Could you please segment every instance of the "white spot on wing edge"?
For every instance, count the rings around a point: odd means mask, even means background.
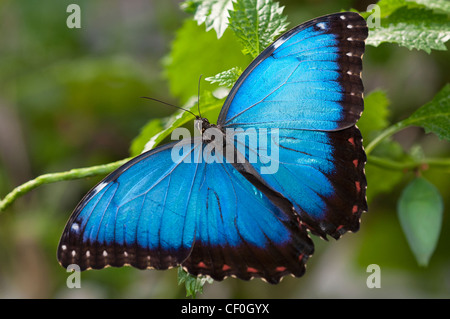
[[[103,181],[101,182],[95,187],[93,191],[94,193],[94,195],[101,191],[104,187],[108,185],[108,183],[107,183]]]
[[[321,29],[323,30],[326,29],[326,24],[323,22],[319,22],[321,23],[317,23],[316,26]]]
[[[79,228],[80,228],[78,223],[73,223],[71,226],[71,230],[75,232],[78,232]]]
[[[281,44],[285,42],[283,41],[276,41],[272,44],[273,46],[274,51],[279,47],[280,47]]]

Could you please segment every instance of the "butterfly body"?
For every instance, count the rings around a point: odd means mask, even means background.
[[[358,230],[360,215],[366,210],[364,165],[366,158],[363,150],[361,134],[355,125],[363,110],[363,88],[360,76],[367,28],[363,19],[356,13],[340,13],[315,19],[294,28],[283,35],[256,58],[236,82],[223,106],[216,125],[198,116],[195,125],[201,135],[161,146],[138,156],[109,175],[86,195],[75,209],[66,226],[58,248],[58,259],[62,265],[77,264],[83,269],[130,265],[142,269],[148,268],[165,269],[180,265],[193,275],[208,275],[217,281],[231,275],[245,280],[258,277],[275,284],[285,275],[303,276],[305,263],[315,249],[308,233],[338,238],[345,232]]]

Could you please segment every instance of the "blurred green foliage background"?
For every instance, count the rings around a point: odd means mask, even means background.
[[[137,0],[133,1],[118,0],[76,1],[82,11],[81,29],[70,29],[66,27],[67,6],[75,1],[65,0],[5,0],[0,3],[0,158],[0,198],[13,188],[41,174],[112,162],[129,156],[130,143],[139,133],[141,127],[151,119],[166,116],[174,112],[173,108],[139,98],[145,95],[182,106],[190,96],[179,88],[189,85],[195,95],[199,75],[195,71],[199,64],[204,65],[203,76],[208,77],[237,65],[244,68],[251,60],[242,56],[238,43],[224,35],[215,48],[201,48],[201,38],[215,36],[213,30],[205,34],[203,26],[196,26],[179,7],[180,1]],[[423,174],[440,190],[446,208],[441,235],[437,248],[427,268],[419,267],[409,248],[396,216],[396,204],[402,190],[414,173],[400,174],[398,187],[383,193],[383,180],[376,180],[377,195],[369,199],[369,213],[363,215],[361,228],[358,233],[346,235],[338,241],[325,242],[315,238],[316,252],[308,263],[307,272],[302,279],[287,277],[276,287],[257,279],[247,283],[233,278],[205,286],[203,298],[383,298],[450,297],[450,224],[448,216],[450,181],[448,171],[430,170]],[[82,272],[81,289],[70,289],[65,285],[68,274],[56,261],[56,250],[60,235],[71,212],[83,195],[98,182],[99,177],[84,180],[63,182],[42,186],[20,199],[0,215],[0,298],[183,298],[185,293],[183,286],[177,286],[177,270],[159,271],[152,270],[142,271],[129,267]],[[434,51],[430,54],[382,44],[379,48],[367,47],[364,59],[363,79],[367,93],[377,89],[385,90],[391,103],[389,118],[392,123],[405,118],[432,98],[437,91],[449,82],[450,61],[448,52]],[[371,1],[291,0],[281,1],[292,27],[317,16],[352,8],[364,11]],[[394,136],[406,151],[418,143],[429,157],[449,157],[449,144],[418,128],[409,128]],[[184,57],[183,63],[171,63],[176,50],[170,55],[177,30],[186,23],[190,25],[182,32],[198,32],[198,43],[175,43],[189,47],[190,55]],[[366,267],[377,263],[381,268],[381,289],[368,289]],[[209,50],[211,59],[197,59],[197,50]],[[168,77],[179,79],[169,83]]]

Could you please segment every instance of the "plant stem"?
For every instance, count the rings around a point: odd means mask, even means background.
[[[389,159],[371,155],[368,158],[368,163],[385,169],[394,170],[413,170],[425,166],[430,167],[450,170],[450,159],[446,159],[434,158],[425,159],[419,162],[414,161],[402,162],[397,162]]]
[[[44,174],[17,187],[4,197],[0,202],[0,212],[4,211],[8,207],[19,197],[36,188],[41,185],[61,181],[78,179],[95,176],[108,174],[132,158],[128,158],[119,161],[107,164],[83,168],[73,169],[63,172]]]
[[[391,136],[397,132],[403,129],[409,125],[406,121],[401,121],[391,126],[385,130],[373,140],[371,141],[367,147],[365,147],[365,151],[368,156],[376,146],[384,139]]]

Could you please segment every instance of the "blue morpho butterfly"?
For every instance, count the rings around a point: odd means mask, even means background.
[[[226,147],[222,153],[210,153],[224,161],[195,160],[212,144],[213,136],[204,134],[165,145],[141,154],[113,172],[89,192],[76,207],[66,226],[58,247],[57,257],[63,267],[76,263],[82,270],[129,265],[139,268],[167,269],[179,265],[193,275],[208,275],[217,281],[232,276],[247,280],[257,276],[271,283],[278,283],[282,277],[289,274],[299,277],[304,274],[306,261],[315,249],[307,231],[326,239],[327,234],[337,239],[346,232],[358,230],[362,212],[367,210],[364,166],[366,160],[360,132],[355,125],[363,110],[362,57],[368,32],[365,20],[358,13],[347,12],[323,16],[300,25],[282,35],[256,58],[242,74],[230,92],[220,113],[217,125],[209,124],[208,120],[198,117],[203,131],[213,128],[221,134],[213,140]],[[266,129],[272,142],[263,150],[238,138],[250,131]],[[262,169],[267,168],[267,155],[277,147],[278,154],[275,173],[263,174]],[[175,161],[172,155],[176,148],[183,150]],[[233,159],[226,155],[232,149]]]

